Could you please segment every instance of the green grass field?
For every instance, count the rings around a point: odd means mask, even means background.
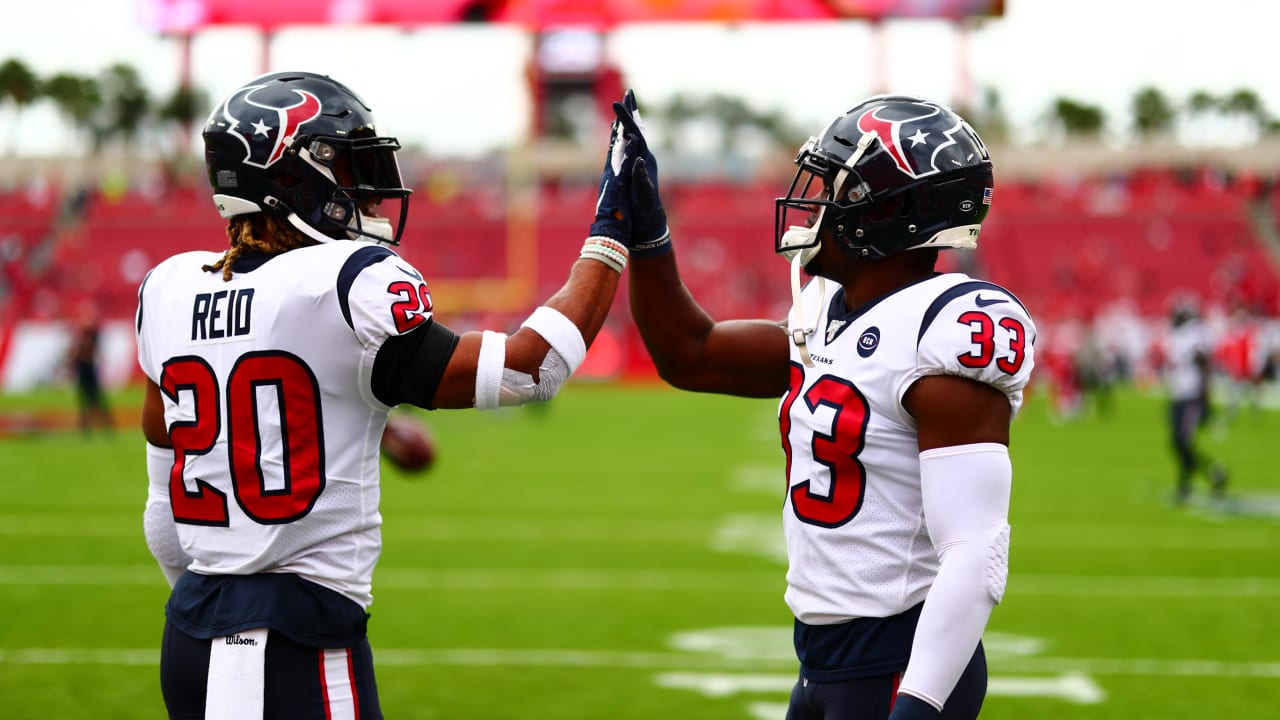
[[[439,461],[425,476],[384,473],[384,554],[375,579],[371,629],[384,713],[392,719],[781,720],[794,671],[780,547],[781,458],[772,402],[681,394],[660,388],[578,384],[544,409],[423,414],[439,444]],[[987,637],[992,682],[983,718],[1190,720],[1275,717],[1280,681],[1280,474],[1275,462],[1280,413],[1241,418],[1205,447],[1230,463],[1233,505],[1169,507],[1173,468],[1160,397],[1125,392],[1109,417],[1054,425],[1041,398],[1033,398],[1014,426],[1013,568],[1005,601],[995,612]],[[130,426],[110,438],[67,432],[0,440],[0,718],[163,718],[156,664],[166,587],[141,538],[141,512],[146,488],[141,435]],[[0,399],[0,409],[71,402],[69,395]]]

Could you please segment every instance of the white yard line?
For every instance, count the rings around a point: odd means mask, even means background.
[[[506,589],[655,591],[756,592],[781,595],[783,577],[774,571],[638,570],[576,568],[552,569],[425,569],[380,567],[375,574],[375,586],[385,589],[486,591]],[[0,587],[22,585],[100,585],[105,586],[156,585],[163,582],[159,567],[148,565],[0,565]]]
[[[375,647],[377,662],[384,666],[559,667],[622,669],[648,669],[665,672],[744,669],[767,670],[768,683],[781,684],[779,670],[789,670],[795,663],[764,659],[709,657],[673,652],[639,652],[551,649],[415,649]],[[1183,677],[1280,679],[1280,662],[1242,662],[1199,659],[1107,658],[1022,658],[990,663],[994,675],[1020,674]],[[84,664],[119,665],[158,665],[159,652],[157,648],[0,648],[0,665],[61,665]],[[762,675],[722,676],[742,683]],[[788,672],[784,675],[794,681],[794,673]]]
[[[660,687],[695,691],[707,697],[725,697],[739,694],[786,693],[791,690],[796,680],[795,674],[745,674],[669,672],[659,674],[654,681]],[[1101,688],[1088,677],[1079,673],[1067,673],[1054,677],[992,676],[988,679],[988,696],[1044,697],[1062,700],[1078,704],[1097,704],[1106,697]]]
[[[1060,597],[1083,596],[1129,597],[1280,597],[1280,578],[1272,577],[1136,576],[1046,575],[1010,573],[1007,591],[1013,597],[1021,594]]]
[[[376,586],[386,589],[409,589],[485,590],[504,589],[664,591],[751,592],[779,594],[783,591],[783,575],[773,571],[718,571],[698,570],[565,568],[559,569],[428,569],[380,567],[375,573]],[[1252,577],[1041,575],[1014,573],[1009,580],[1009,596],[1028,595],[1059,597],[1219,597],[1254,598],[1280,597],[1280,578]],[[22,585],[88,585],[111,586],[158,585],[163,579],[157,566],[145,565],[0,565],[0,587]]]
[[[578,517],[562,523],[556,518],[532,518],[515,515],[474,515],[470,516],[420,515],[397,516],[383,526],[384,535],[426,542],[489,540],[504,542],[579,542],[681,544],[700,544],[746,529],[756,535],[756,544],[781,541],[781,520],[779,514],[749,513],[728,516],[715,523],[673,520],[659,516],[595,521]],[[1101,549],[1119,547],[1160,550],[1269,550],[1275,547],[1280,530],[1273,527],[1214,526],[1211,532],[1191,532],[1186,529],[1155,524],[1038,525],[1024,528],[1014,521],[1015,542],[1026,548],[1064,548]],[[64,513],[35,511],[28,513],[0,513],[0,536],[25,537],[141,537],[141,512]],[[774,495],[782,492],[777,470],[745,465],[734,470],[728,484],[735,490]],[[1239,497],[1240,508],[1262,506],[1261,495]],[[1280,496],[1269,496],[1272,504],[1280,508]]]

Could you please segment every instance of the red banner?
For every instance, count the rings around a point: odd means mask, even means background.
[[[1005,0],[276,0],[139,0],[141,21],[155,30],[172,33],[192,32],[208,25],[251,25],[270,29],[286,25],[371,24],[419,25],[470,22],[498,22],[519,23],[535,29],[569,26],[605,28],[624,23],[699,21],[718,22],[859,19],[989,17],[1003,15]]]

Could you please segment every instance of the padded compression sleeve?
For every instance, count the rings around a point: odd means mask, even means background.
[[[899,690],[925,700],[941,709],[976,649],[994,606],[1002,597],[1007,572],[1008,518],[1012,471],[1007,447],[996,442],[938,448],[920,453],[921,483],[926,525],[940,561],[940,570],[927,596],[914,637],[910,659]]]
[[[144,511],[144,534],[149,549],[161,568],[171,588],[193,560],[181,546],[169,501],[169,474],[173,464],[173,450],[146,443],[147,470],[149,481],[147,501]]]

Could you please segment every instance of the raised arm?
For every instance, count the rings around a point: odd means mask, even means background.
[[[717,322],[698,304],[680,278],[665,213],[658,190],[658,165],[647,144],[633,93],[628,91],[622,102],[613,106],[622,130],[627,155],[635,159],[630,171],[628,204],[631,211],[628,244],[632,259],[629,292],[632,315],[662,379],[680,389],[752,397],[779,397],[786,392],[789,380],[789,342],[782,323],[765,320],[738,320]]]
[[[571,268],[567,282],[539,308],[510,337],[491,331],[465,333],[458,339],[428,406],[434,408],[486,408],[549,400],[568,377],[577,369],[606,319],[627,259],[627,249],[622,240],[631,233],[623,202],[627,192],[627,177],[634,159],[626,157],[615,122],[601,178],[596,213],[580,255]]]
[[[578,367],[607,317],[620,277],[617,270],[587,255],[574,262],[566,283],[526,320],[519,330],[507,337],[491,331],[465,333],[460,337],[441,378],[430,406],[434,408],[466,408],[474,406],[487,410],[498,405],[550,399],[564,380]],[[505,383],[509,392],[503,396]]]

